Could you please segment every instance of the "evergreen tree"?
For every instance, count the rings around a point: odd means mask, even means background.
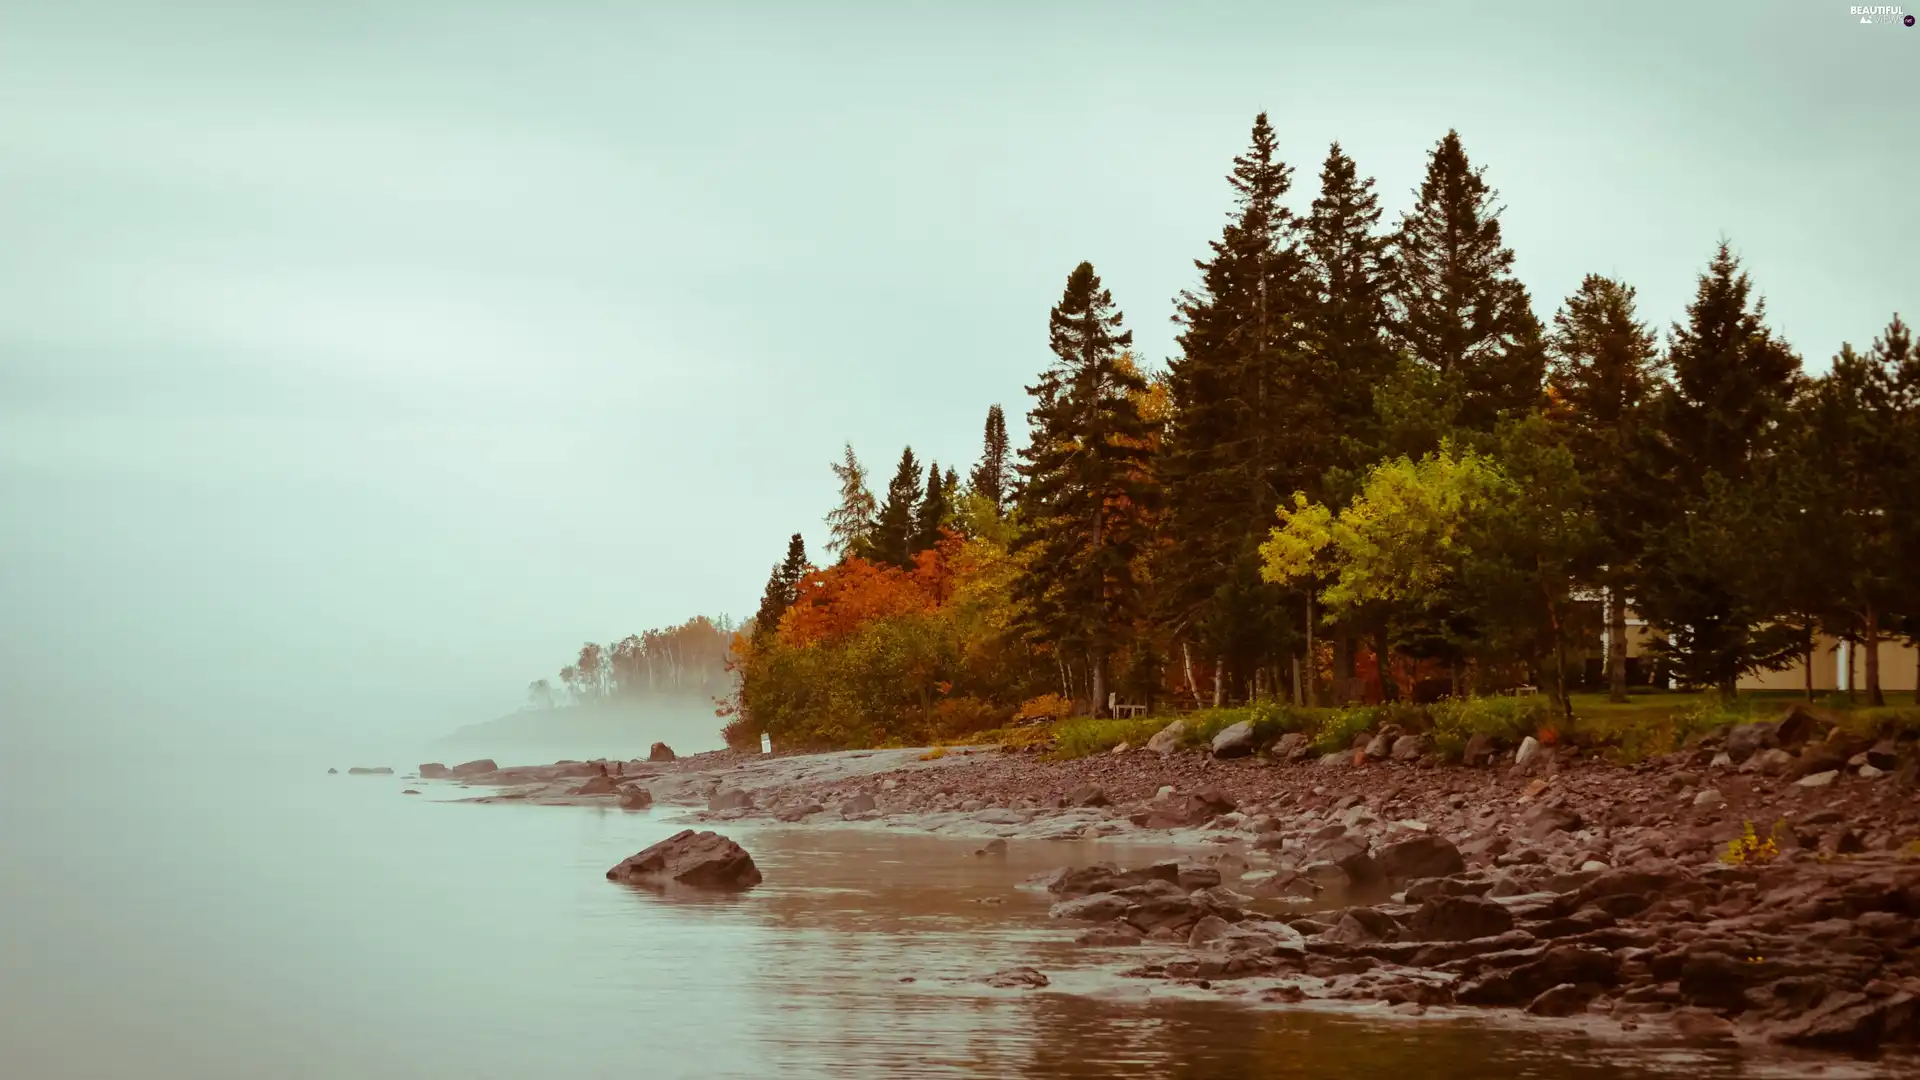
[[[1318,489],[1319,476],[1329,458],[1328,406],[1310,343],[1312,289],[1298,221],[1280,201],[1291,187],[1291,169],[1278,158],[1274,133],[1263,113],[1255,119],[1249,150],[1236,158],[1228,180],[1236,205],[1209,258],[1197,262],[1202,285],[1177,299],[1181,354],[1171,362],[1168,380],[1174,411],[1159,469],[1166,489],[1165,549],[1156,566],[1163,620],[1179,634],[1191,633],[1239,683],[1255,669],[1276,661],[1294,617],[1282,606],[1283,592],[1259,581],[1256,550],[1276,506],[1296,489]]]
[[[1920,350],[1907,327],[1896,313],[1882,335],[1874,343],[1872,359],[1877,378],[1882,382],[1881,396],[1886,413],[1878,422],[1889,448],[1882,471],[1888,531],[1894,558],[1907,567],[1920,566]],[[1887,624],[1912,642],[1920,642],[1920,576],[1909,572],[1901,576],[1891,600],[1898,613]],[[1914,691],[1915,704],[1920,704],[1920,683]]]
[[[1321,193],[1313,202],[1303,242],[1315,297],[1309,311],[1311,339],[1321,377],[1317,382],[1333,432],[1321,448],[1324,464],[1349,472],[1371,465],[1379,456],[1374,388],[1390,374],[1394,358],[1387,340],[1390,237],[1376,231],[1382,215],[1372,178],[1359,178],[1355,163],[1335,142],[1320,173]]]
[[[903,453],[878,514],[871,545],[873,558],[900,567],[906,567],[912,564],[919,521],[917,509],[922,495],[919,468],[910,446]]]
[[[776,631],[782,616],[798,600],[798,586],[810,569],[802,535],[796,532],[791,536],[785,559],[774,566],[765,589],[761,603],[755,617],[754,635],[755,641],[765,641]]]
[[[1146,390],[1145,379],[1120,357],[1133,338],[1090,263],[1083,262],[1069,275],[1061,302],[1050,312],[1050,346],[1056,360],[1029,391],[1035,401],[1029,416],[1031,443],[1022,455],[1019,513],[1028,526],[1014,541],[1022,558],[1013,593],[1022,604],[1024,629],[1065,658],[1084,655],[1095,715],[1105,714],[1108,662],[1120,649],[1139,600],[1133,565],[1146,537],[1128,508],[1149,505],[1155,494],[1143,480],[1149,449],[1148,430],[1132,396]]]
[[[1655,400],[1652,462],[1663,485],[1660,516],[1649,531],[1641,588],[1642,613],[1670,638],[1662,650],[1691,685],[1716,686],[1724,696],[1732,696],[1739,676],[1773,661],[1780,650],[1761,626],[1776,614],[1777,601],[1764,581],[1765,546],[1749,540],[1768,527],[1757,466],[1764,464],[1764,435],[1784,417],[1799,378],[1799,359],[1764,326],[1764,302],[1753,297],[1749,280],[1724,241],[1700,281],[1685,323],[1674,325],[1668,354],[1673,380]]]
[[[868,554],[877,521],[876,501],[867,486],[865,470],[856,457],[852,445],[846,444],[843,462],[830,465],[840,485],[840,505],[825,518],[831,534],[826,548],[842,558],[863,557]]]
[[[941,531],[951,513],[951,503],[945,478],[936,461],[929,464],[923,496],[917,509],[913,550],[917,553],[937,546],[941,538]]]
[[[1012,494],[1012,459],[1003,410],[999,404],[990,406],[985,423],[983,455],[969,477],[973,493],[986,497],[997,508],[1005,508]]]
[[[1579,464],[1590,510],[1600,531],[1599,566],[1588,568],[1608,590],[1608,676],[1611,701],[1626,701],[1626,612],[1642,547],[1641,524],[1657,513],[1661,492],[1650,481],[1644,463],[1644,429],[1653,397],[1662,385],[1663,371],[1652,328],[1637,318],[1634,289],[1620,282],[1591,273],[1555,316],[1550,344],[1549,414]]]
[[[1523,413],[1538,404],[1544,365],[1539,326],[1526,289],[1513,274],[1514,254],[1502,242],[1496,194],[1484,181],[1484,169],[1472,168],[1455,131],[1450,131],[1432,151],[1415,207],[1403,217],[1395,243],[1394,331],[1409,356],[1437,374],[1462,426],[1489,432],[1501,416]]]

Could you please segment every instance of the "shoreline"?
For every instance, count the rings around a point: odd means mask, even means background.
[[[456,779],[497,792],[456,801],[608,806],[643,797],[673,823],[704,830],[734,823],[907,831],[991,843],[1098,840],[1182,849],[1181,860],[1125,869],[1105,864],[1028,883],[1056,900],[1050,915],[1112,975],[1248,1005],[1355,1007],[1361,1015],[1438,1016],[1579,1028],[1600,1039],[1677,1035],[1685,1041],[1767,1048],[1767,1052],[1910,1053],[1920,1042],[1920,750],[1912,742],[1854,747],[1842,733],[1788,732],[1776,723],[1770,733],[1733,732],[1660,760],[1621,767],[1548,746],[1491,767],[1448,766],[1356,751],[1313,762],[1213,756],[1204,750],[1134,751],[1062,761],[990,746],[762,756],[721,751],[668,762],[574,763],[494,769]],[[989,986],[1046,987],[1046,974],[1016,969],[986,976]],[[1751,823],[1755,836],[1740,857],[1727,854]]]

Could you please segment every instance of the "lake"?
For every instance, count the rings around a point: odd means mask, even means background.
[[[1247,1077],[1594,1078],[1812,1075],[1815,1067],[1744,1062],[1735,1054],[1591,1043],[1578,1035],[1457,1020],[1367,1019],[1307,1011],[1254,1010],[1086,970],[1091,956],[1045,916],[1046,898],[1011,890],[1024,877],[1063,864],[1156,855],[1119,845],[1017,844],[1006,860],[976,858],[972,843],[853,830],[730,829],[762,866],[767,884],[742,896],[668,898],[604,881],[607,867],[677,829],[656,812],[443,802],[468,791],[393,777],[328,776],[323,768],[269,777],[171,770],[16,775],[4,790],[4,937],[0,939],[0,1075],[16,1080],[125,1076],[214,1078],[631,1077]],[[1069,991],[997,991],[960,981],[1013,964],[1033,964]]]

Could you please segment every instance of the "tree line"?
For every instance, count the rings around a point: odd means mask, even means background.
[[[558,681],[542,678],[528,684],[527,707],[537,709],[633,702],[661,698],[719,699],[731,693],[730,650],[735,624],[724,614],[714,620],[701,615],[675,626],[648,630],[608,644],[584,642],[575,660],[558,671]]]
[[[1366,675],[1392,701],[1425,675],[1462,694],[1532,681],[1566,705],[1570,656],[1606,633],[1611,695],[1624,700],[1627,608],[1651,624],[1655,659],[1677,683],[1732,694],[1741,675],[1809,660],[1822,633],[1865,645],[1867,697],[1881,703],[1876,643],[1920,634],[1920,352],[1897,314],[1864,350],[1847,343],[1817,377],[1767,323],[1765,303],[1726,240],[1711,251],[1684,316],[1662,337],[1641,317],[1632,285],[1594,273],[1543,322],[1502,238],[1498,195],[1451,130],[1432,149],[1412,207],[1388,227],[1372,180],[1334,143],[1305,212],[1289,207],[1295,179],[1264,113],[1227,177],[1232,209],[1174,306],[1179,354],[1155,372],[1137,362],[1121,310],[1090,262],[1073,267],[1047,325],[1052,361],[1027,388],[1028,442],[1014,453],[999,405],[989,410],[981,460],[965,479],[904,451],[881,500],[850,445],[834,468],[840,499],[828,517],[832,563],[813,567],[797,534],[736,646],[735,730],[789,732],[813,742],[927,736],[1009,717],[1032,698],[1053,693],[1098,716],[1113,692],[1140,701],[1182,694],[1202,704],[1280,695],[1311,704]]]

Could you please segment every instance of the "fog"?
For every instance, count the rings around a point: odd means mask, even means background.
[[[1022,414],[1021,389],[1044,362],[1046,312],[1076,261],[1095,261],[1153,363],[1173,352],[1170,305],[1228,206],[1223,175],[1258,109],[1270,110],[1304,206],[1328,142],[1338,137],[1398,215],[1434,141],[1452,126],[1506,200],[1505,233],[1543,317],[1590,271],[1625,277],[1657,324],[1677,317],[1717,239],[1732,238],[1783,333],[1815,367],[1920,298],[1920,213],[1897,180],[1916,175],[1920,30],[1859,26],[1836,4],[1342,5],[1209,4],[725,5],[395,3],[376,4],[6,3],[0,14],[0,364],[0,704],[8,751],[272,753],[327,764],[407,764],[436,737],[516,708],[528,680],[553,674],[579,647],[700,614],[746,616],[793,530],[819,552],[834,457],[847,439],[882,473],[901,449],[965,468],[989,404]],[[694,710],[657,721],[685,740],[718,723]]]

